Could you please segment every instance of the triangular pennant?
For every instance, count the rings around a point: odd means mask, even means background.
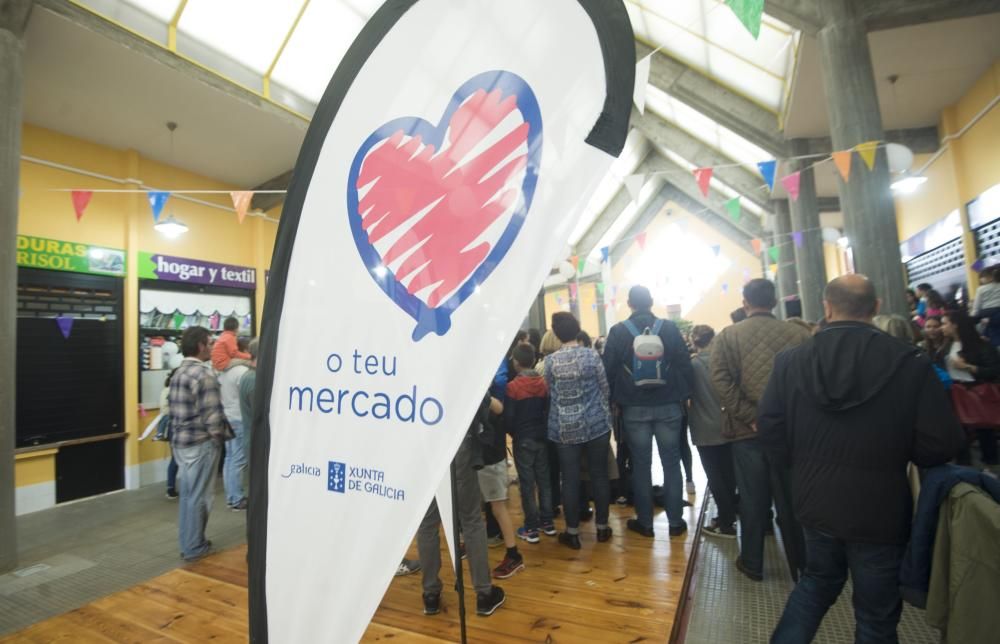
[[[726,0],[726,4],[733,12],[755,39],[759,38],[761,24],[765,1],[763,0]]]
[[[556,303],[561,306],[563,302],[563,300],[562,296],[556,296]]]
[[[983,259],[978,259],[971,265],[971,269],[976,272],[982,271],[985,266],[985,263]]]
[[[739,198],[737,197],[725,202],[724,207],[728,212],[730,217],[734,222],[739,223],[741,219],[741,206]]]
[[[591,309],[594,311],[596,311],[598,306],[596,302],[591,304]]]
[[[93,191],[77,190],[73,190],[71,193],[71,197],[76,216],[76,221],[80,221],[93,195]]]
[[[875,162],[876,154],[879,145],[879,141],[869,141],[856,145],[855,149],[861,156],[869,170],[873,170]]]
[[[576,300],[578,295],[578,285],[574,282],[569,283],[569,292],[571,300]]]
[[[636,240],[641,250],[645,250],[646,236],[646,232],[642,232],[636,236]]]
[[[791,233],[796,248],[801,248],[803,243],[803,233],[799,231],[795,231]]]
[[[800,193],[801,172],[795,172],[782,178],[781,183],[793,201],[797,201]]]
[[[575,270],[578,266],[579,255],[572,255],[569,259],[570,264]]]
[[[759,255],[761,253],[762,243],[760,239],[756,238],[751,240],[751,244],[755,255]]]
[[[586,258],[580,258],[577,265],[577,270],[578,274],[582,275],[584,271],[586,263]]]
[[[605,284],[602,282],[598,282],[596,286],[597,292],[599,297],[603,297],[605,293]]]
[[[164,207],[171,193],[165,191],[148,191],[147,193],[154,220],[157,223]]]
[[[646,176],[641,174],[639,174],[626,176],[623,181],[630,196],[634,202],[638,202],[639,200],[641,190],[646,180]]]
[[[768,160],[770,161],[759,162],[757,165],[770,190],[773,191],[774,187],[776,171],[776,160]]]
[[[717,257],[720,255],[721,251],[721,246],[719,245],[714,245],[713,247],[712,245],[712,250],[715,256]]]
[[[769,270],[772,275],[776,275],[778,271],[778,266],[775,262],[769,265]]]
[[[64,317],[60,315],[55,319],[59,329],[64,339],[68,339],[72,329],[74,321],[74,317]]]
[[[848,182],[851,170],[852,157],[853,153],[850,149],[846,151],[838,151],[832,153],[832,157],[837,168],[844,182]]]
[[[640,114],[644,114],[644,110],[646,102],[646,91],[650,74],[652,53],[637,62],[635,69],[635,78],[633,92],[633,101]]]
[[[232,191],[230,193],[238,219],[239,223],[242,224],[246,215],[254,194],[253,191]]]
[[[771,247],[768,251],[772,262],[778,262],[780,257],[780,247]]]
[[[721,287],[721,289],[723,294],[727,294],[729,290],[729,284],[727,283],[723,283]]]
[[[710,167],[706,167],[704,168],[697,168],[693,171],[697,182],[703,196],[707,197],[709,193],[710,181],[712,177],[714,168]]]
[[[606,263],[609,259],[609,253],[610,249],[607,246],[600,249],[601,255],[601,264]]]

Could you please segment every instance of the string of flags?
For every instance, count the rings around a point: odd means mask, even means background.
[[[77,223],[81,221],[92,199],[95,192],[108,193],[144,193],[149,204],[154,224],[158,223],[161,215],[168,201],[173,194],[199,194],[203,193],[216,194],[228,194],[232,201],[234,211],[241,225],[248,214],[254,196],[259,193],[285,193],[285,190],[275,190],[255,191],[251,190],[235,191],[209,190],[178,191],[140,190],[104,190],[58,189],[57,192],[69,192]]]

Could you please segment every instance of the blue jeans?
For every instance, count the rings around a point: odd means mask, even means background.
[[[678,403],[657,406],[629,406],[623,408],[623,418],[626,438],[632,459],[632,483],[635,509],[638,521],[643,527],[653,529],[653,502],[651,468],[652,464],[652,441],[655,436],[664,475],[664,486],[666,513],[671,527],[684,526],[682,498],[683,484],[680,461],[680,446],[682,427],[682,410]]]
[[[241,421],[229,421],[236,436],[225,443],[225,450],[226,454],[223,474],[226,497],[228,506],[236,505],[246,498],[243,480],[247,467],[244,437],[244,428]]]
[[[525,518],[525,528],[529,530],[538,530],[541,524],[553,522],[553,509],[547,446],[547,441],[527,438],[514,440],[513,448],[515,465],[517,471],[523,511]],[[538,489],[537,502],[535,492],[536,484]]]
[[[905,546],[861,543],[844,541],[815,530],[805,528],[807,558],[806,570],[790,596],[781,619],[771,638],[772,644],[795,644],[811,642],[828,610],[839,596],[850,570],[854,590],[852,599],[856,621],[855,644],[894,644],[898,642],[896,629],[901,615],[902,603],[898,587],[900,566]]]
[[[207,552],[210,546],[205,537],[205,531],[214,496],[214,480],[221,452],[219,445],[213,439],[191,447],[174,447],[173,452],[179,467],[179,541],[181,554],[184,559],[195,559]]]
[[[563,505],[567,531],[572,534],[578,532],[581,503],[581,465],[583,456],[586,455],[589,474],[594,496],[596,520],[597,527],[607,527],[609,518],[610,492],[609,476],[607,467],[610,444],[610,431],[585,443],[567,444],[558,443],[562,481]]]

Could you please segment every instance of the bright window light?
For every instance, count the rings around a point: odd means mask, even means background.
[[[169,23],[172,19],[181,0],[126,0],[126,2],[165,22]]]

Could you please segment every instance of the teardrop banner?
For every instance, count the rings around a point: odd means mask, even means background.
[[[418,528],[457,451],[467,452],[469,427],[515,333],[594,190],[622,150],[627,135],[636,64],[633,32],[622,0],[388,0],[370,19],[338,66],[312,120],[297,161],[279,226],[265,307],[255,406],[249,522],[250,633],[252,642],[355,641],[361,638]],[[458,607],[450,587],[442,599],[451,611]]]

